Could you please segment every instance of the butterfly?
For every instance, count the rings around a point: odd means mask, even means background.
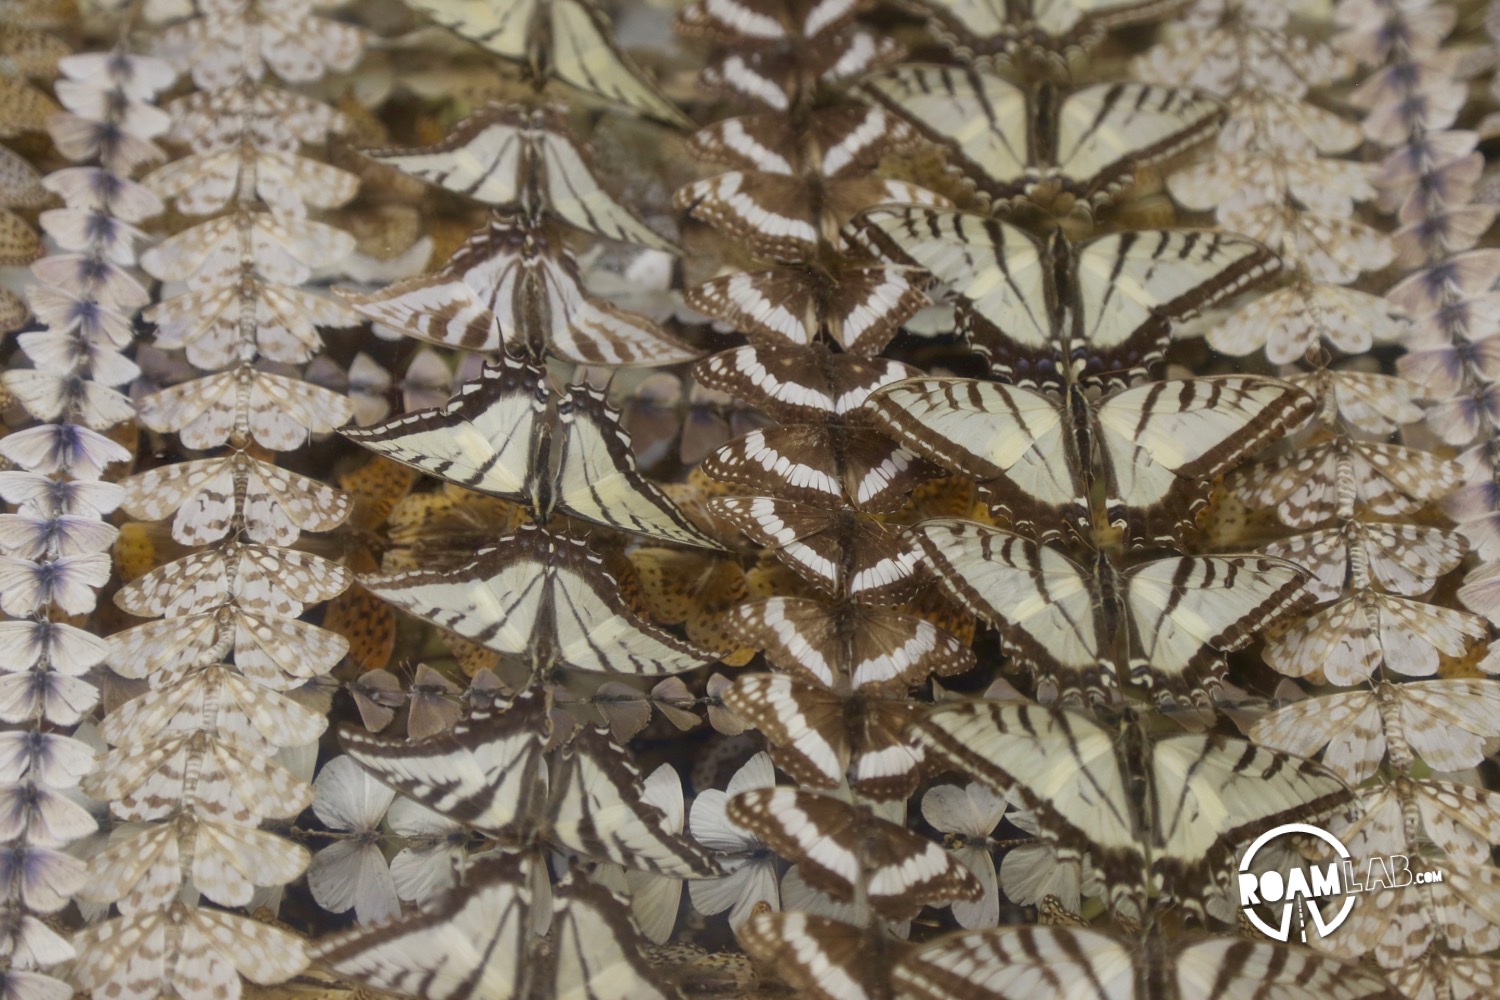
[[[628,107],[662,121],[679,126],[690,125],[690,120],[660,93],[616,41],[606,13],[591,0],[414,0],[414,6],[444,25],[506,59],[521,63],[543,77],[554,77],[572,87]]]
[[[808,884],[845,903],[856,899],[861,887],[869,907],[888,920],[904,920],[914,916],[926,905],[940,905],[955,899],[977,899],[982,890],[974,876],[935,842],[833,797],[788,786],[742,791],[727,802],[727,817],[765,841],[777,853],[796,862]]]
[[[583,384],[556,390],[544,370],[504,357],[486,365],[478,378],[466,381],[445,407],[400,415],[368,428],[347,430],[346,437],[381,455],[468,488],[528,504],[541,522],[557,513],[682,544],[721,548],[669,501],[659,488],[637,472],[629,440],[602,392]]]
[[[1460,533],[1417,525],[1389,524],[1350,520],[1337,527],[1318,530],[1265,545],[1264,552],[1297,563],[1312,572],[1308,587],[1320,603],[1341,597],[1347,579],[1350,589],[1359,590],[1372,584],[1387,592],[1411,596],[1421,595],[1431,589],[1438,578],[1456,568],[1468,549]]]
[[[1066,700],[1110,698],[1127,677],[1148,687],[1166,704],[1186,696],[1197,700],[1218,685],[1225,671],[1225,654],[1254,642],[1267,627],[1297,613],[1312,601],[1305,588],[1308,571],[1289,562],[1259,555],[1172,556],[1120,569],[1102,555],[1091,568],[1078,564],[1061,552],[1000,529],[961,519],[946,518],[925,521],[909,530],[945,590],[964,606],[1000,629],[1002,647],[1018,661],[1032,667],[1043,687]]]
[[[380,737],[345,726],[339,738],[349,756],[385,783],[440,814],[518,846],[529,846],[534,839],[623,867],[686,878],[717,873],[712,860],[692,842],[669,829],[663,812],[641,800],[641,775],[626,751],[599,729],[582,729],[548,762],[542,754],[552,732],[549,697],[533,690],[490,706],[476,706],[451,729],[415,743]]]
[[[923,682],[930,673],[944,676],[966,672],[974,666],[974,653],[953,635],[929,621],[911,614],[848,603],[836,605],[801,597],[774,596],[740,605],[729,617],[729,632],[746,645],[763,651],[770,665],[799,679],[829,689],[905,690]]]
[[[1103,874],[1115,912],[1140,915],[1152,884],[1193,912],[1202,914],[1204,897],[1228,885],[1236,846],[1287,822],[1311,821],[1334,813],[1352,801],[1353,794],[1336,776],[1314,763],[1215,734],[1148,735],[1139,722],[1102,723],[1080,713],[1017,702],[964,701],[941,704],[908,731],[911,739],[926,750],[931,760],[970,775],[998,791],[1017,798],[1033,812],[1043,836],[1078,858],[1086,854]]]
[[[906,599],[918,585],[915,553],[909,549],[897,531],[847,506],[833,510],[769,497],[722,497],[709,500],[708,510],[741,530],[757,545],[768,547],[783,564],[834,597],[848,597],[864,604],[891,604]]]
[[[1187,90],[1134,83],[1096,84],[1060,96],[1049,86],[1031,92],[991,73],[972,68],[916,64],[903,66],[868,79],[864,86],[868,93],[934,141],[947,146],[954,166],[992,200],[1003,201],[1024,196],[1037,200],[1053,190],[1097,205],[1132,183],[1135,170],[1165,160],[1207,137],[1224,118],[1218,103]]]
[[[428,1000],[491,1000],[534,995],[640,997],[650,1000],[671,1000],[680,994],[661,984],[641,953],[645,943],[633,925],[626,904],[604,888],[574,877],[560,884],[550,907],[532,887],[537,876],[528,860],[492,855],[472,863],[463,888],[456,888],[411,917],[372,928],[362,928],[327,936],[312,945],[312,957],[339,975],[378,990]],[[532,935],[539,906],[553,925],[550,961],[543,961],[539,940]]]
[[[987,217],[919,205],[879,207],[866,211],[846,228],[847,239],[886,260],[922,267],[947,286],[956,301],[956,325],[999,378],[1022,385],[1097,382],[1124,384],[1160,359],[1174,323],[1198,313],[1274,273],[1277,259],[1268,249],[1250,240],[1206,230],[1144,230],[1113,233],[1073,245],[1057,230],[1043,242],[1017,228]]]
[[[1332,605],[1299,622],[1268,642],[1263,653],[1266,663],[1280,673],[1291,677],[1314,676],[1333,684],[1348,686],[1364,683],[1381,666],[1400,674],[1416,677],[1435,675],[1444,661],[1464,655],[1472,643],[1489,635],[1489,624],[1479,616],[1443,606],[1391,595],[1368,588],[1357,590]]]
[[[855,103],[836,103],[813,109],[790,123],[784,114],[765,113],[718,120],[696,131],[688,143],[696,157],[742,170],[753,170],[793,177],[810,171],[830,178],[872,171],[886,155],[914,146],[918,134],[905,122],[883,109]]]
[[[806,262],[847,247],[841,228],[852,218],[872,206],[890,203],[948,207],[952,204],[942,196],[911,183],[861,174],[849,177],[825,177],[815,174],[796,177],[754,170],[733,170],[680,187],[674,194],[673,205],[763,258],[781,261]]]
[[[1177,542],[1194,527],[1194,515],[1205,503],[1210,482],[1305,420],[1315,406],[1313,399],[1287,382],[1255,376],[1216,376],[1149,383],[1095,399],[1078,386],[1067,387],[1062,399],[1016,386],[960,378],[919,378],[884,386],[872,393],[866,410],[907,449],[959,474],[979,480],[992,509],[1020,527],[1033,529],[1043,538],[1057,537],[1065,527],[1086,540],[1094,530],[1094,485],[1102,478],[1106,522],[1124,529],[1129,546]]]
[[[916,269],[884,262],[866,262],[840,255],[830,262],[814,261],[792,266],[726,274],[685,290],[684,297],[690,306],[739,330],[755,342],[772,347],[785,344],[804,346],[816,343],[821,333],[851,354],[867,356],[881,352],[906,320],[931,303],[924,290],[931,280]]]
[[[919,706],[903,694],[887,699],[864,691],[843,695],[778,674],[742,675],[722,696],[725,707],[764,734],[773,748],[772,757],[778,767],[804,788],[835,789],[848,777],[860,796],[879,801],[907,798],[914,792],[920,777],[923,754],[903,741],[902,731],[919,713]]]
[[[380,148],[363,151],[374,161],[493,206],[534,214],[546,211],[570,225],[614,239],[674,253],[678,248],[645,225],[639,218],[600,187],[586,151],[571,135],[564,112],[556,108],[526,109],[520,105],[489,105],[457,124],[441,143],[416,149]]]
[[[680,672],[711,662],[716,657],[638,618],[624,605],[617,583],[583,541],[554,535],[531,524],[477,552],[471,562],[454,569],[420,569],[360,579],[369,592],[438,626],[502,654],[527,657],[542,670],[560,667],[591,672],[650,676]]]
[[[652,321],[587,296],[575,257],[568,251],[556,227],[524,215],[495,215],[484,228],[471,235],[447,263],[431,274],[406,279],[369,294],[342,293],[345,300],[361,315],[429,343],[487,352],[503,349],[514,356],[528,356],[540,364],[545,354],[583,365],[671,364],[696,358],[699,353],[665,334]]]

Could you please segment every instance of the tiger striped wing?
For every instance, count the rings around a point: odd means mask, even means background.
[[[658,675],[684,671],[708,663],[715,657],[634,616],[621,600],[618,585],[583,541],[554,535],[530,524],[479,553],[472,562],[453,570],[417,570],[363,579],[365,588],[392,604],[438,626],[502,654],[534,657],[546,665],[558,665],[589,672]]]
[[[693,123],[653,86],[640,68],[620,47],[601,12],[587,0],[550,0],[547,5],[550,16],[548,67],[557,78],[581,90],[595,94],[676,126],[689,126]]]
[[[727,800],[727,817],[766,842],[778,854],[796,862],[808,884],[846,903],[856,897],[855,879],[862,879],[870,907],[889,919],[900,920],[914,916],[923,906],[959,899],[976,899],[983,893],[975,876],[933,841],[830,796],[784,786],[747,790]]]
[[[1059,533],[1069,524],[1085,529],[1089,522],[1088,492],[1083,474],[1072,466],[1066,436],[1071,432],[1068,416],[1054,399],[1037,392],[992,382],[955,378],[914,378],[879,388],[872,394],[866,407],[880,426],[913,452],[958,474],[981,481],[989,505],[1019,527],[1035,530],[1043,539]]]
[[[960,329],[970,338],[971,345],[1014,381],[1057,378],[1059,304],[1049,278],[1054,265],[1043,246],[1022,230],[989,217],[921,206],[886,206],[868,210],[851,221],[847,237],[886,259],[921,266],[945,286],[956,301],[955,317]]]
[[[362,927],[325,937],[310,946],[313,960],[343,978],[383,992],[395,993],[421,1000],[517,1000],[530,995],[531,899],[529,883],[518,858],[492,858],[474,863],[467,872],[462,888],[455,889],[432,907],[406,919],[373,927]]]
[[[601,16],[592,6],[579,0],[413,0],[412,5],[448,28],[507,59],[528,64],[535,58],[555,77],[576,88],[616,102],[677,126],[688,121],[643,78],[639,70],[618,47]],[[546,30],[539,30],[538,18],[546,18]],[[545,51],[534,51],[538,42],[546,42]]]
[[[682,994],[647,963],[644,952],[647,943],[633,921],[628,903],[597,883],[574,874],[558,886],[553,898],[553,975],[551,996],[559,1000],[596,1000],[607,997],[649,1000],[676,1000]]]
[[[1033,162],[1030,146],[1030,114],[1025,90],[995,75],[963,67],[917,64],[908,64],[869,79],[865,86],[870,95],[905,118],[929,139],[948,147],[951,159],[966,178],[997,199],[1009,198],[1024,192]]]
[[[1052,165],[1064,188],[1096,202],[1131,184],[1136,168],[1162,162],[1208,137],[1225,117],[1218,102],[1189,90],[1136,83],[1096,84],[1070,93],[1057,107]]]
[[[720,874],[716,863],[697,843],[668,829],[664,812],[644,800],[643,781],[628,752],[609,737],[607,728],[585,728],[561,752],[554,768],[547,830],[551,842],[596,859],[676,878],[703,878]]]
[[[970,611],[995,625],[1001,632],[1002,647],[1019,662],[1032,668],[1042,683],[1060,688],[1064,695],[1083,691],[1099,696],[1119,687],[1112,665],[1111,643],[1093,574],[1059,552],[1004,530],[957,518],[926,520],[909,531],[924,553],[944,589]]]
[[[697,526],[654,484],[637,471],[629,437],[602,392],[586,385],[571,385],[558,409],[565,440],[557,473],[555,502],[560,511],[584,520],[684,545],[715,549],[723,547]]]
[[[1160,699],[1196,698],[1203,689],[1218,686],[1225,669],[1224,654],[1256,641],[1271,627],[1307,608],[1314,601],[1306,586],[1309,574],[1304,568],[1286,560],[1256,555],[1228,555],[1224,556],[1171,557],[1148,562],[1122,572],[1130,640],[1129,655],[1132,677],[1148,686]]]
[[[380,737],[346,726],[340,730],[340,742],[348,754],[380,781],[446,817],[489,833],[504,831],[525,813],[538,781],[546,781],[542,754],[551,731],[550,699],[530,691],[509,702],[474,709],[450,729],[414,742]]]
[[[523,196],[521,174],[527,159],[530,124],[527,111],[517,106],[491,105],[462,121],[440,143],[420,148],[380,148],[363,151],[368,158],[418,178],[491,205],[517,204]]]
[[[366,428],[351,428],[343,433],[351,440],[383,456],[467,488],[521,502],[529,502],[536,492],[532,470],[541,441],[551,431],[545,423],[551,394],[543,371],[505,358],[487,365],[478,377],[465,383],[445,406],[396,416]]]
[[[599,185],[596,172],[584,148],[569,133],[565,117],[558,113],[537,111],[532,141],[546,193],[547,207],[560,218],[571,225],[615,240],[673,253],[681,252],[679,247],[650,228],[634,213],[615,199]]]
[[[1206,501],[1206,486],[1303,422],[1315,408],[1313,398],[1285,381],[1255,376],[1216,376],[1160,381],[1115,393],[1094,407],[1100,458],[1106,477],[1106,500],[1109,523],[1124,527],[1130,544],[1174,543],[1193,527],[1195,515]]]
[[[1077,372],[1115,383],[1159,360],[1170,337],[1172,323],[1195,315],[1274,274],[1281,264],[1269,249],[1251,240],[1213,231],[1181,230],[1142,230],[1116,233],[1091,240],[1073,247],[1072,288],[1064,294],[1071,302],[1073,327],[1068,333],[1070,363]],[[1005,334],[1003,314],[992,317],[995,327]]]
[[[1188,938],[1170,942],[1153,936],[1145,946],[1084,928],[1044,927],[1006,927],[950,935],[927,944],[898,963],[891,975],[900,996],[909,1000],[1020,1000],[1043,995],[1085,1000],[1186,1000],[1210,995],[1227,1000],[1394,1000],[1397,995],[1377,972],[1310,951],[1266,941]]]

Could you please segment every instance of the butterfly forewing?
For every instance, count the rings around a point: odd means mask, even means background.
[[[664,813],[643,799],[642,778],[626,750],[611,740],[606,729],[585,729],[563,750],[555,768],[548,823],[549,837],[554,843],[602,861],[610,861],[627,868],[658,873],[677,878],[700,878],[718,874],[718,867],[707,853],[689,838],[669,831]]]
[[[371,427],[347,430],[346,436],[378,454],[471,489],[524,502],[530,499],[528,473],[550,394],[542,371],[507,361],[487,366],[478,378],[465,383],[444,407],[397,416]]]
[[[681,995],[675,987],[664,981],[659,971],[648,964],[644,952],[647,943],[633,921],[628,904],[603,887],[591,881],[574,876],[559,886],[554,896],[554,954],[555,968],[552,995],[560,1000],[590,1000],[597,997],[642,998],[646,1000],[677,1000]]]
[[[780,670],[832,690],[846,684],[855,688],[902,689],[921,683],[928,674],[946,675],[961,673],[973,667],[975,654],[954,636],[921,617],[851,604],[836,606],[817,600],[779,596],[739,605],[725,623],[729,634],[748,646],[764,650],[768,662]]]
[[[710,511],[742,530],[755,543],[772,549],[783,564],[833,595],[853,597],[866,604],[891,604],[906,598],[917,585],[915,555],[899,535],[881,523],[849,508],[833,510],[767,497],[723,497],[709,501]]]
[[[1149,870],[1165,891],[1196,911],[1214,887],[1226,884],[1235,847],[1278,825],[1324,817],[1349,804],[1353,795],[1341,780],[1316,764],[1217,735],[1189,734],[1152,739],[1132,721],[1120,727],[1102,725],[1078,713],[1020,703],[968,702],[940,706],[910,731],[937,759],[970,774],[1000,791],[1018,794],[1047,836],[1090,857],[1105,876],[1112,901],[1131,900],[1138,911],[1146,896]],[[1132,789],[1136,782],[1145,782],[1147,803],[1140,802]]]
[[[936,843],[829,796],[787,787],[745,791],[728,800],[727,816],[766,841],[777,853],[798,863],[807,883],[846,903],[856,897],[856,880],[861,880],[871,907],[891,920],[912,918],[925,905],[978,897],[982,891],[974,876]]]
[[[1304,949],[1263,941],[1187,938],[1169,941],[1155,935],[1144,945],[1078,927],[1012,927],[972,931],[941,938],[926,945],[897,964],[891,976],[901,995],[915,1000],[1012,1000],[1039,994],[1097,999],[1184,1000],[1201,995],[1208,983],[1223,1000],[1260,1000],[1271,996],[1292,1000],[1392,1000],[1394,993],[1377,973]],[[1140,982],[1151,983],[1149,995],[1136,990]]]
[[[351,757],[386,784],[447,817],[493,834],[504,831],[519,819],[539,782],[545,782],[545,771],[541,755],[550,732],[547,698],[533,692],[518,696],[512,703],[476,708],[450,729],[420,741],[408,742],[379,737],[347,727],[340,730],[340,742]]]
[[[433,906],[409,918],[371,928],[360,928],[325,937],[310,947],[313,959],[342,977],[378,990],[425,1000],[503,1000],[528,996],[532,944],[530,880],[519,859],[493,857],[470,866],[463,887],[452,891]]]
[[[637,471],[629,437],[621,425],[616,411],[607,404],[603,393],[586,386],[572,386],[560,415],[567,440],[562,458],[557,485],[560,509],[588,521],[682,544],[717,549],[721,546],[698,527],[655,485]]]
[[[617,584],[584,542],[550,534],[528,525],[493,547],[480,552],[473,561],[451,570],[417,570],[361,580],[367,589],[393,604],[439,626],[502,654],[536,656],[544,666],[562,666],[593,672],[649,675],[679,672],[708,663],[715,657],[634,616],[621,601]]]

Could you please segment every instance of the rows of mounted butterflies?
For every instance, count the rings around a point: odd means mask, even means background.
[[[711,355],[588,293],[572,243],[582,233],[658,251],[681,252],[607,191],[563,110],[541,99],[481,109],[434,147],[368,150],[371,159],[494,207],[493,217],[436,272],[347,300],[363,316],[425,342],[485,354],[484,369],[442,404],[344,434],[377,455],[515,507],[511,530],[463,556],[361,578],[369,593],[492,654],[453,725],[411,741],[344,728],[339,744],[363,774],[430,811],[425,827],[458,845],[421,908],[316,942],[313,956],[341,979],[418,997],[751,993],[758,981],[748,965],[720,955],[651,952],[674,928],[683,882],[702,917],[721,913],[760,970],[810,997],[882,997],[1112,995],[1111,975],[1180,997],[1215,979],[1230,995],[1385,996],[1378,976],[1305,951],[1202,933],[1234,923],[1228,880],[1236,849],[1270,827],[1334,815],[1352,795],[1332,773],[1212,728],[1230,656],[1308,605],[1307,570],[1271,555],[1202,553],[1196,523],[1221,477],[1304,422],[1317,404],[1294,384],[1258,375],[1165,378],[1162,365],[1173,326],[1275,274],[1276,258],[1258,243],[1217,232],[1097,227],[1140,174],[1211,136],[1220,107],[1187,90],[1136,84],[1059,87],[1048,76],[1107,29],[1156,15],[1167,4],[1030,4],[985,26],[974,9],[941,5],[934,26],[956,60],[899,64],[901,48],[857,24],[855,3],[699,0],[679,15],[680,32],[709,46],[703,88],[751,112],[700,128],[689,145],[722,171],[679,190],[676,206],[708,229],[686,231],[726,264],[685,290],[686,303],[745,341]],[[676,674],[701,679],[727,649],[754,649],[764,662],[717,684],[687,679],[688,702],[762,742],[710,738],[744,763],[725,792],[699,788],[688,836],[680,777],[646,777],[598,713],[607,684],[642,690]],[[682,117],[617,51],[597,10],[571,0],[539,4],[515,24],[481,6],[416,0],[444,24],[536,72],[676,125]],[[688,484],[669,490],[642,474],[605,387],[615,369],[692,363],[695,380],[763,413],[766,423],[715,450]],[[720,649],[686,639],[647,619],[642,551],[658,552],[655,573],[754,566],[759,582],[719,616]],[[1005,820],[1029,869],[1007,886],[1014,916],[1041,925],[1002,928],[991,835]],[[876,170],[935,145],[953,168],[913,183]],[[924,354],[908,332],[936,313],[942,349]],[[906,807],[933,774],[967,781],[927,787],[919,822]],[[886,354],[937,359],[934,375]],[[948,852],[923,823],[966,845]],[[562,43],[593,45],[590,62]]]

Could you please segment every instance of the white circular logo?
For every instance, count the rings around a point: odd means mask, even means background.
[[[1352,855],[1339,839],[1321,828],[1306,823],[1290,823],[1268,830],[1252,842],[1242,857],[1238,873],[1240,905],[1248,920],[1265,935],[1282,942],[1290,941],[1293,918],[1296,914],[1301,941],[1307,941],[1307,915],[1311,915],[1319,936],[1326,936],[1343,923],[1354,906],[1355,896],[1343,882],[1344,865]],[[1339,857],[1324,866],[1297,867],[1285,872],[1276,871],[1256,872],[1251,869],[1254,858],[1265,845],[1277,837],[1305,834],[1327,843]],[[1269,925],[1256,910],[1257,905],[1274,906],[1281,906],[1279,926]],[[1343,897],[1342,904],[1330,920],[1323,919],[1323,908],[1332,904],[1339,895]]]

